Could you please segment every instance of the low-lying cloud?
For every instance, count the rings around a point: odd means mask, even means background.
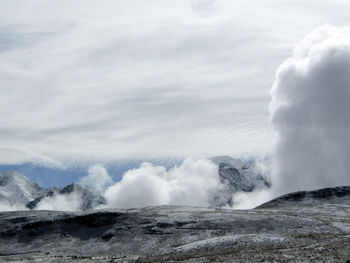
[[[208,206],[210,197],[214,193],[218,191],[220,187],[220,183],[218,173],[217,166],[208,160],[202,159],[198,160],[186,159],[180,166],[176,166],[168,170],[162,166],[156,166],[150,163],[144,163],[138,168],[130,170],[125,173],[121,181],[109,187],[106,191],[104,195],[107,201],[107,207],[117,207],[121,208],[140,207],[158,205],[181,205],[204,206]]]
[[[114,183],[112,179],[105,168],[104,167],[100,165],[95,165],[97,166],[90,167],[88,171],[88,175],[80,179],[79,182],[87,186],[94,191],[95,191],[99,193],[105,192],[104,191],[107,185]]]
[[[349,172],[350,168],[350,80],[350,29],[325,25],[315,30],[305,37],[294,49],[293,56],[288,59],[278,68],[275,81],[271,91],[272,99],[270,109],[272,122],[278,134],[275,156],[274,177],[275,194],[284,193],[299,190],[307,190],[325,187],[350,184]]]
[[[227,208],[252,208],[269,199],[269,191],[257,184],[253,192],[247,193],[237,191],[231,192],[226,182],[221,181],[219,172],[218,165],[208,159],[185,159],[182,164],[167,168],[163,166],[145,162],[138,167],[127,171],[123,175],[121,180],[117,182],[113,182],[107,171],[103,166],[99,165],[92,166],[85,177],[80,178],[79,183],[82,185],[77,185],[65,190],[53,189],[54,193],[43,198],[37,203],[35,210],[42,210],[77,211],[88,209],[121,208],[139,208],[148,206],[169,205],[202,206],[200,207],[223,206]],[[253,173],[262,174],[266,177],[267,172],[265,166],[256,164],[251,167]],[[4,211],[11,210],[17,210],[19,208],[5,204],[0,209]],[[231,196],[233,199],[233,203],[228,202]],[[19,210],[28,209],[23,206]]]
[[[258,189],[254,191],[250,192],[238,192],[233,195],[234,204],[233,207],[229,207],[229,208],[240,209],[249,209],[254,208],[272,199],[272,193],[270,188],[266,188],[262,189]]]
[[[53,196],[48,197],[44,198],[40,201],[35,209],[38,210],[46,210],[67,211],[78,211],[81,209],[81,205],[83,201],[81,196],[77,193],[76,192],[72,192],[72,193],[66,195],[60,194],[56,194]]]
[[[27,209],[24,205],[16,204],[12,204],[9,202],[5,200],[1,200],[0,203],[0,212],[10,211],[27,210]]]

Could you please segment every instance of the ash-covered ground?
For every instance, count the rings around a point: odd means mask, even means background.
[[[350,187],[339,187],[309,192],[300,192],[284,196],[252,210],[240,210],[171,206],[149,207],[141,209],[111,210],[103,210],[87,212],[26,211],[4,212],[0,214],[0,261],[5,262],[17,261],[68,262],[172,262],[176,261],[195,262],[310,262],[348,262],[350,258]]]

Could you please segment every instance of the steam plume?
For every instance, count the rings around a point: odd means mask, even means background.
[[[331,186],[350,184],[350,50],[350,30],[346,28],[341,28],[325,25],[313,31],[296,46],[292,57],[288,59],[278,68],[275,81],[271,91],[272,99],[270,106],[271,120],[278,134],[278,138],[275,157],[274,183],[277,194],[298,190],[306,190]]]

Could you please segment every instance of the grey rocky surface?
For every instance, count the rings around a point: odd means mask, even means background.
[[[281,199],[276,206],[274,201],[257,209],[245,210],[232,210],[216,208],[206,208],[171,206],[149,207],[141,209],[114,210],[102,210],[87,212],[29,211],[4,212],[0,214],[0,261],[8,261],[77,262],[174,262],[178,261],[189,262],[348,262],[350,258],[350,213],[349,192],[345,191],[339,196],[339,189],[326,189],[305,193],[309,198],[292,201]],[[318,200],[311,204],[311,199]]]

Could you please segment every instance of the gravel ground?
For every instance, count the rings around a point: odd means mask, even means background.
[[[350,211],[349,194],[338,197],[334,195],[330,198],[324,198],[320,201],[310,202],[310,200],[290,200],[278,201],[276,206],[269,204],[257,209],[247,210],[233,210],[209,208],[170,206],[151,207],[140,209],[118,210],[104,210],[81,213],[72,213],[52,211],[21,211],[0,213],[0,262],[172,262],[176,261],[189,262],[350,262]]]

